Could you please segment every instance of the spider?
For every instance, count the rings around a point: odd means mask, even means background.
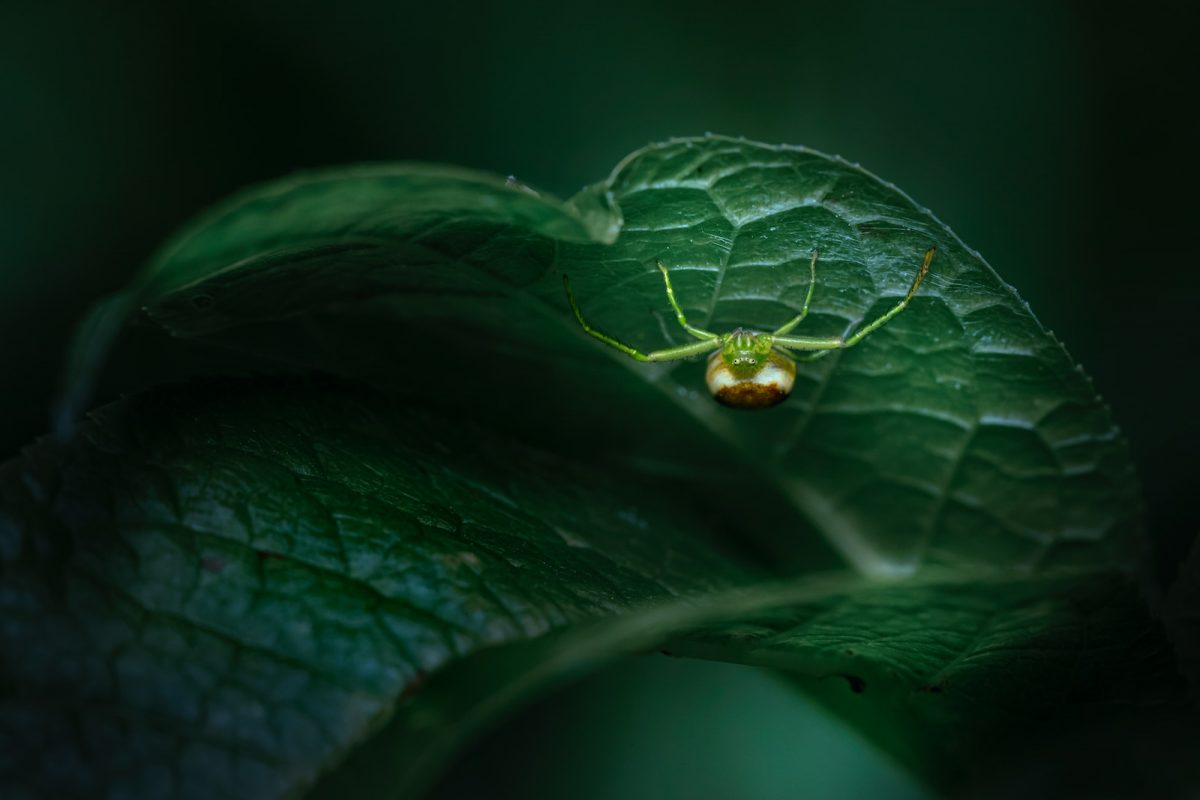
[[[676,299],[667,268],[661,260],[656,263],[662,274],[668,299],[679,323],[698,342],[643,353],[593,328],[585,321],[571,289],[568,275],[563,275],[564,289],[573,312],[584,332],[640,362],[673,361],[713,351],[709,357],[706,374],[708,388],[718,402],[732,408],[755,409],[771,407],[783,401],[793,388],[796,371],[795,360],[811,361],[824,357],[833,351],[854,346],[905,309],[928,272],[937,247],[932,247],[925,253],[923,261],[906,295],[891,309],[849,337],[805,337],[789,335],[807,316],[815,285],[818,251],[813,251],[810,266],[810,282],[800,313],[772,333],[760,333],[739,327],[727,334],[717,334],[690,325]],[[807,355],[792,359],[787,350],[809,351]]]

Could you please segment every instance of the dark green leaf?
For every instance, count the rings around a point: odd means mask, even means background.
[[[1159,641],[1123,577],[1142,517],[1128,450],[1087,379],[1013,291],[928,212],[859,167],[806,150],[709,137],[657,144],[629,156],[606,181],[563,203],[492,176],[405,164],[316,172],[249,190],[199,219],[158,253],[140,280],[88,318],[70,364],[66,410],[77,408],[113,334],[134,307],[171,335],[245,352],[268,363],[367,379],[403,399],[399,406],[287,381],[154,394],[109,410],[77,445],[40,449],[7,472],[3,525],[12,643],[34,642],[33,627],[53,633],[5,666],[13,716],[45,734],[21,745],[24,764],[70,758],[114,773],[74,773],[96,781],[191,781],[252,794],[296,790],[326,771],[333,794],[372,775],[402,791],[424,786],[464,738],[526,696],[617,653],[670,643],[673,652],[781,668],[933,784],[953,783],[969,757],[1068,703],[1173,689]],[[938,247],[931,274],[908,310],[855,348],[802,367],[794,397],[773,411],[738,414],[709,400],[698,363],[638,364],[582,334],[562,295],[559,273],[570,273],[585,314],[600,328],[644,350],[682,343],[653,263],[664,260],[692,322],[722,332],[740,324],[772,330],[800,308],[811,251],[821,251],[812,314],[797,333],[843,335],[896,303],[929,247]],[[812,574],[729,594],[751,575],[714,551],[712,542],[790,558],[783,570],[813,572],[838,555],[866,577]],[[130,739],[120,754],[95,756],[87,731],[118,728]],[[517,433],[558,456],[515,447],[497,431]],[[20,780],[45,781],[57,771],[38,765]],[[148,690],[121,678],[125,657]]]
[[[1141,523],[1139,495],[1126,446],[1086,378],[1010,287],[927,211],[857,166],[805,150],[707,136],[650,146],[628,157],[607,180],[566,205],[473,173],[395,166],[314,173],[250,190],[200,219],[158,254],[133,292],[148,314],[172,333],[265,354],[280,361],[364,376],[420,401],[447,405],[561,448],[584,449],[654,471],[717,485],[749,534],[776,551],[818,563],[825,558],[805,532],[815,528],[843,558],[867,574],[909,574],[923,563],[1043,565],[1124,562]],[[695,323],[722,332],[739,324],[771,329],[796,313],[805,294],[809,253],[821,250],[813,312],[800,331],[838,335],[877,315],[905,292],[927,247],[939,247],[929,278],[908,310],[855,349],[803,366],[793,398],[775,410],[747,414],[718,407],[705,395],[698,363],[638,364],[580,333],[562,296],[558,273],[570,272],[585,313],[600,328],[644,350],[682,343],[653,262],[660,258],[673,269],[680,300]],[[568,414],[572,424],[567,438],[544,424]]]
[[[932,568],[915,577],[895,582],[870,581],[843,574],[812,575],[789,584],[730,590],[584,625],[536,640],[514,643],[467,658],[442,672],[369,743],[319,786],[318,797],[369,794],[410,797],[429,785],[466,736],[546,687],[594,667],[621,652],[664,647],[673,655],[718,659],[780,669],[931,785],[950,787],[997,754],[990,749],[1012,737],[1027,737],[1029,726],[1070,706],[1101,701],[1150,702],[1172,696],[1177,687],[1161,635],[1151,634],[1135,588],[1121,576],[1093,570],[1059,569],[1040,577]]]
[[[0,470],[0,608],[4,789],[53,796],[104,790],[138,796],[195,794],[263,797],[293,794],[328,772],[323,789],[340,796],[363,781],[404,794],[424,788],[465,740],[505,711],[547,687],[621,653],[667,646],[673,653],[779,667],[933,784],[948,784],[990,741],[1071,703],[1169,690],[1160,642],[1149,630],[1133,589],[1110,569],[1058,568],[1036,573],[928,566],[915,577],[891,583],[848,574],[814,574],[781,584],[739,588],[754,576],[709,547],[710,523],[673,505],[653,486],[622,485],[575,463],[522,447],[454,419],[429,414],[345,387],[278,380],[216,383],[162,390],[104,409],[72,445],[43,443]]]
[[[279,796],[303,788],[389,716],[397,702],[445,663],[491,644],[534,637],[570,624],[745,580],[746,573],[693,537],[705,526],[685,511],[665,508],[652,492],[622,489],[595,472],[478,433],[453,420],[426,416],[344,390],[284,381],[216,384],[163,391],[106,408],[72,446],[42,444],[0,470],[0,697],[3,796],[20,787],[42,796],[127,792],[134,796]]]

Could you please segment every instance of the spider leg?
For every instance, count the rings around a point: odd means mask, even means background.
[[[936,246],[928,250],[907,294],[891,309],[849,337],[818,338],[804,337],[776,336],[773,344],[781,348],[814,351],[810,354],[797,358],[798,361],[813,361],[826,356],[829,352],[854,346],[871,333],[881,327],[906,308],[927,274],[936,251]]]
[[[906,308],[929,271],[930,265],[936,252],[936,247],[932,247],[925,253],[922,265],[918,271],[907,294],[890,310],[846,339],[844,347],[851,347],[859,342],[868,335],[882,326]]]
[[[801,312],[798,315],[775,331],[774,335],[779,336],[788,334],[792,330],[806,317],[809,311],[809,306],[815,287],[815,267],[818,256],[818,251],[814,249],[810,264],[810,282],[803,305]]]
[[[796,362],[806,362],[804,363],[815,361],[828,355],[834,350],[832,349],[813,352],[804,356],[793,357]]]
[[[785,349],[810,351],[802,356],[791,356],[796,362],[810,362],[824,357],[835,350],[842,349],[848,346],[847,341],[841,337],[830,337],[824,338],[808,337],[776,336],[773,341],[773,345]]]
[[[686,358],[720,348],[722,344],[721,338],[714,336],[714,338],[660,350],[653,351],[646,356],[647,360],[652,362],[678,360]]]
[[[706,340],[715,339],[718,335],[695,327],[688,323],[684,314],[675,297],[667,268],[660,259],[657,264],[663,276],[667,295],[670,303],[675,312],[678,322],[687,332],[698,339]]]
[[[713,338],[680,346],[644,353],[615,339],[592,327],[585,321],[571,289],[568,277],[564,274],[563,279],[564,288],[570,305],[576,318],[584,332],[640,362],[651,362],[677,360],[700,354],[721,346],[721,339],[714,334]]]

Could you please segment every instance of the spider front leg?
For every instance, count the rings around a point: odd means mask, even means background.
[[[660,259],[657,264],[663,276],[668,299],[676,314],[679,323],[690,335],[703,340],[717,339],[717,334],[692,326],[688,323],[684,314],[675,297],[667,268]]]
[[[827,355],[834,350],[843,349],[856,345],[871,333],[884,325],[906,308],[929,271],[932,260],[936,252],[936,246],[928,250],[908,292],[894,307],[849,337],[816,338],[804,337],[776,336],[773,344],[781,348],[814,351],[805,356],[797,357],[797,361],[814,361]]]
[[[782,326],[774,332],[774,336],[779,336],[786,335],[808,316],[810,302],[815,288],[815,267],[818,256],[818,251],[814,249],[811,259],[810,266],[810,282],[803,305],[801,312],[794,318]]]
[[[714,334],[710,334],[713,338],[706,338],[702,341],[676,347],[653,351],[649,353],[643,353],[590,326],[584,319],[571,289],[568,277],[564,273],[563,282],[567,298],[576,318],[584,332],[640,362],[655,362],[677,360],[704,353],[721,347],[721,339]]]

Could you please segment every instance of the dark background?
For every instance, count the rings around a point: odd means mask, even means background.
[[[1090,374],[1132,442],[1148,502],[1154,578],[1165,586],[1200,525],[1193,495],[1198,427],[1193,376],[1200,337],[1192,312],[1197,296],[1194,89],[1195,20],[1169,4],[1145,1],[1110,13],[1091,3],[1003,2],[646,3],[629,0],[574,4],[408,4],[374,0],[171,3],[21,2],[0,1],[0,445],[1,460],[47,429],[47,408],[70,327],[93,299],[124,284],[160,241],[195,212],[242,185],[303,167],[357,161],[406,159],[450,162],[507,174],[563,196],[604,177],[622,156],[649,141],[708,131],[811,146],[861,163],[929,207],[1014,286]]]

